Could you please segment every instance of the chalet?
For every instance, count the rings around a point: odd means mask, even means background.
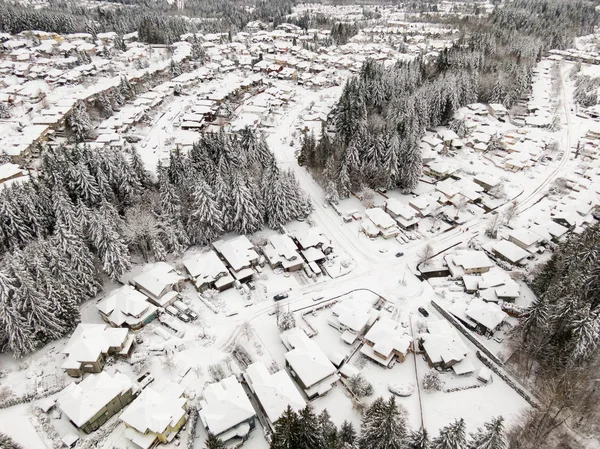
[[[443,180],[449,177],[454,171],[448,164],[440,161],[432,161],[423,167],[423,173],[424,173],[438,180]]]
[[[335,367],[321,350],[315,342],[310,339],[300,328],[293,328],[283,332],[280,336],[284,345],[289,351],[285,354],[286,366],[289,370],[292,376],[304,391],[309,400],[316,397],[325,395],[333,386],[337,382],[338,378]]]
[[[57,400],[57,405],[74,426],[86,433],[91,433],[99,428],[114,415],[134,400],[138,390],[127,376],[121,373],[110,375],[105,372],[89,376],[79,383],[74,382],[67,386],[60,394]]]
[[[178,293],[181,289],[185,280],[172,266],[164,262],[158,262],[145,271],[133,278],[131,282],[136,288],[147,296],[152,303],[160,307],[165,307],[171,304],[176,300]]]
[[[61,352],[68,357],[61,367],[72,377],[81,377],[85,372],[98,373],[102,371],[107,356],[112,355],[118,355],[128,357],[132,352],[134,338],[129,333],[127,329],[109,327],[105,324],[98,324],[80,323]]]
[[[127,327],[134,330],[139,329],[153,320],[157,317],[157,307],[147,301],[147,297],[130,285],[126,285],[112,292],[95,305],[103,319],[113,327]]]
[[[398,322],[388,318],[380,318],[371,328],[364,337],[364,344],[361,348],[360,352],[367,357],[384,366],[388,366],[392,359],[396,358],[399,362],[403,362],[412,345],[412,338],[402,330]]]
[[[219,258],[215,252],[211,250],[205,253],[188,257],[182,262],[197,290],[202,291],[209,289],[215,289],[219,291],[223,291],[232,286],[235,281],[223,261]]]
[[[251,279],[254,273],[252,267],[258,264],[259,256],[255,249],[253,244],[249,241],[247,237],[242,235],[226,241],[221,240],[215,241],[212,245],[216,252],[221,255],[230,268],[231,273],[235,279],[241,282]]]
[[[218,382],[207,385],[203,393],[204,398],[200,402],[199,416],[202,423],[206,429],[224,442],[233,445],[247,439],[249,432],[255,428],[255,420],[256,414],[252,405],[239,381],[233,375]]]
[[[251,391],[256,397],[261,410],[268,419],[268,423],[272,432],[274,429],[274,423],[279,419],[289,405],[294,411],[298,412],[306,406],[306,403],[302,396],[285,370],[280,370],[275,373],[271,374],[262,362],[256,362],[247,367],[244,377]]]
[[[172,442],[187,420],[187,407],[186,400],[183,396],[184,392],[184,386],[167,381],[159,385],[147,386],[142,392],[120,416],[120,420],[124,423],[126,428],[125,433],[126,438],[142,449],[149,449],[161,444],[166,444]]]
[[[293,272],[298,270],[303,267],[304,262],[297,250],[297,246],[289,235],[276,234],[269,237],[267,245],[262,247],[262,251],[270,265],[273,269],[278,268],[282,268],[287,271]]]

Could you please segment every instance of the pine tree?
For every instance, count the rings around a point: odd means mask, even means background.
[[[11,115],[10,116],[10,111],[4,102],[0,102],[0,119],[9,119]]]
[[[232,179],[231,192],[232,196],[231,200],[232,212],[232,229],[236,232],[242,234],[250,234],[259,230],[262,225],[262,218],[258,206],[257,198],[254,196],[258,190],[254,187],[249,179],[244,180],[240,171],[235,171]]]
[[[475,433],[471,435],[471,441],[468,447],[470,449],[508,449],[508,443],[504,431],[504,420],[502,416],[499,416],[484,424],[484,429],[480,429]]]
[[[101,208],[93,212],[88,220],[89,234],[93,245],[96,250],[102,265],[102,269],[110,278],[115,280],[128,271],[131,265],[130,255],[127,246],[117,231],[115,230],[116,226],[113,215],[104,204]]]
[[[8,346],[13,352],[16,357],[20,357],[35,350],[36,344],[33,330],[28,324],[26,319],[20,312],[20,306],[19,301],[15,296],[15,292],[17,288],[17,281],[0,269],[0,327],[6,335],[8,342]]]
[[[67,116],[66,123],[76,142],[81,142],[87,139],[93,130],[93,126],[90,118],[88,114],[84,103],[80,99],[75,105],[72,110]]]
[[[393,396],[387,402],[380,398],[376,399],[364,414],[363,418],[361,435],[359,441],[360,449],[401,449],[406,442],[407,430],[405,419],[397,405]]]
[[[146,188],[150,187],[152,183],[151,181],[149,172],[146,169],[137,149],[135,147],[130,150],[130,164],[131,168],[135,174],[137,180],[142,187]]]
[[[210,432],[209,431],[207,439],[205,440],[205,444],[207,449],[226,449],[226,446],[222,440]]]
[[[192,210],[188,224],[190,237],[194,243],[201,244],[206,244],[211,242],[224,232],[223,227],[222,213],[217,203],[212,189],[203,179],[199,179],[194,186],[192,193]]]
[[[406,449],[431,449],[431,442],[429,438],[427,430],[422,427],[419,430],[415,431],[410,434],[408,444]]]
[[[97,95],[96,103],[101,112],[105,117],[111,117],[114,113],[111,101],[110,100],[104,91],[102,91]]]
[[[346,443],[350,445],[354,445],[357,440],[357,434],[352,423],[348,421],[344,421],[341,426],[339,434],[340,439],[342,443]]]
[[[288,406],[281,416],[274,424],[274,432],[272,436],[270,447],[272,449],[297,449],[298,447],[299,420],[298,415],[288,404]]]
[[[0,433],[0,448],[5,449],[23,449],[21,445],[15,442],[12,438],[7,435],[3,433]]]
[[[467,447],[466,428],[464,420],[461,418],[441,429],[439,436],[434,439],[431,445],[432,449],[466,449]]]
[[[295,448],[300,449],[325,449],[325,443],[323,434],[319,430],[318,419],[313,410],[311,405],[308,405],[298,413],[298,425],[296,435],[297,439]]]

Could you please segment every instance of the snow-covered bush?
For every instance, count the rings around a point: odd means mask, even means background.
[[[426,373],[423,378],[423,386],[424,390],[429,392],[434,391],[440,391],[443,389],[444,383],[442,379],[440,378],[439,374],[436,370],[432,369]]]
[[[213,364],[208,367],[208,372],[214,382],[218,382],[222,380],[226,377],[226,374],[224,368],[219,364]]]
[[[279,330],[282,332],[293,328],[296,327],[296,322],[293,313],[289,312],[284,312],[286,313],[282,313],[279,319],[278,324]]]
[[[413,394],[415,388],[413,384],[412,383],[409,383],[405,384],[391,384],[388,386],[388,390],[392,393],[399,396],[403,397],[407,397]]]
[[[359,398],[372,395],[374,391],[372,384],[368,382],[366,378],[360,373],[353,376],[348,379],[348,386],[351,392]]]

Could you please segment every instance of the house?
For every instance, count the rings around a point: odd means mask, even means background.
[[[215,241],[212,245],[215,250],[222,256],[231,269],[231,273],[235,279],[241,282],[251,279],[254,272],[252,268],[258,263],[259,257],[253,245],[246,236],[242,235],[226,241],[221,240]]]
[[[466,356],[469,352],[468,348],[448,321],[444,320],[427,321],[428,332],[419,335],[420,347],[424,352],[429,365],[432,367],[438,367],[442,369],[448,369],[463,361]]]
[[[133,401],[138,390],[127,376],[121,373],[116,373],[111,376],[105,372],[89,376],[79,383],[74,382],[67,386],[60,394],[57,400],[57,404],[60,409],[76,427],[86,433],[92,432],[98,429],[109,419]]]
[[[153,320],[157,317],[157,307],[147,301],[147,297],[130,285],[126,285],[112,292],[106,297],[95,305],[103,319],[113,327],[127,327],[134,330],[139,329]]]
[[[319,227],[313,227],[303,231],[295,232],[293,236],[294,240],[298,243],[299,248],[303,251],[312,248],[318,248],[326,255],[330,254],[333,249],[331,240],[324,235]]]
[[[394,237],[400,233],[395,220],[382,209],[378,208],[371,208],[365,210],[365,214],[370,221],[376,226],[382,236],[386,239]]]
[[[540,236],[529,230],[524,228],[520,228],[512,230],[508,234],[508,240],[513,243],[525,250],[530,251],[534,249],[533,247],[541,240]]]
[[[342,332],[341,339],[348,344],[353,344],[359,336],[363,334],[366,329],[374,322],[377,317],[377,312],[368,303],[359,301],[353,298],[337,303],[331,308],[332,315],[328,320],[329,325]]]
[[[289,405],[294,411],[298,412],[306,406],[306,402],[285,370],[280,370],[275,373],[270,374],[263,362],[256,362],[247,367],[244,377],[251,391],[256,397],[262,411],[268,419],[268,423],[272,431],[274,430],[273,423],[279,419]]]
[[[512,242],[507,240],[501,240],[495,244],[492,248],[493,254],[502,259],[512,264],[518,264],[522,260],[528,257],[530,253],[526,251],[519,246]]]
[[[28,178],[28,174],[27,170],[21,169],[19,165],[8,162],[0,165],[0,187],[7,186],[15,180]]]
[[[270,265],[273,269],[278,268],[282,268],[287,271],[293,272],[298,270],[303,267],[304,262],[297,250],[297,246],[289,235],[283,234],[276,234],[269,237],[267,245],[262,247],[262,251]]]
[[[300,328],[292,328],[282,333],[280,336],[284,345],[289,351],[285,354],[286,366],[290,371],[290,373],[304,391],[309,399],[325,395],[333,386],[338,379],[335,367],[321,350],[315,342],[310,339]]]
[[[233,375],[220,381],[206,386],[203,393],[204,399],[200,400],[199,416],[203,425],[207,430],[226,443],[233,440],[244,441],[248,436],[249,432],[255,428],[255,420],[256,414],[248,397],[239,381]]]
[[[483,251],[470,250],[468,251],[463,251],[457,254],[444,256],[452,276],[455,277],[461,276],[465,274],[479,274],[488,272],[495,265]]]
[[[160,307],[165,307],[173,303],[177,297],[177,293],[182,288],[185,278],[176,272],[172,266],[164,262],[159,262],[154,264],[146,271],[138,275],[131,281],[136,288],[147,296],[152,303]]]
[[[131,442],[142,449],[149,449],[161,443],[165,444],[172,442],[187,420],[187,406],[184,396],[184,386],[168,381],[158,385],[147,386],[142,392],[121,415],[120,419],[126,426],[125,435]]]
[[[504,117],[508,115],[508,112],[505,106],[501,104],[493,103],[488,105],[488,110],[490,114],[494,117],[499,119]]]
[[[483,187],[486,192],[494,188],[500,184],[500,180],[490,175],[483,173],[484,174],[479,174],[474,177],[473,181]]]
[[[395,219],[398,224],[404,229],[412,229],[418,224],[419,220],[414,209],[412,207],[404,205],[394,198],[390,198],[386,201],[385,210],[391,217]]]
[[[404,361],[407,354],[410,349],[412,341],[412,337],[405,333],[397,322],[389,318],[380,318],[371,328],[364,337],[364,344],[359,352],[367,357],[384,366],[388,366],[391,361],[394,357],[400,362]]]
[[[448,164],[440,161],[432,161],[423,167],[423,173],[433,177],[438,180],[443,180],[449,177],[454,171]]]
[[[226,266],[214,251],[211,250],[205,253],[188,257],[182,262],[197,290],[202,291],[209,289],[215,289],[219,291],[225,290],[233,285],[235,281]]]
[[[62,367],[71,377],[80,377],[85,372],[98,373],[102,371],[105,362],[105,358],[109,355],[119,355],[128,357],[133,349],[133,336],[129,334],[128,330],[123,328],[112,328],[105,324],[99,324],[79,323],[69,340],[61,352],[68,356]]]
[[[507,315],[500,307],[498,304],[491,302],[487,302],[479,300],[473,300],[466,309],[465,312],[466,316],[476,323],[476,329],[483,334],[490,335],[500,327]]]

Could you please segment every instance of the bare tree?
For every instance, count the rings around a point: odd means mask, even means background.
[[[486,236],[487,236],[494,239],[497,238],[498,230],[500,224],[499,215],[495,213],[490,221],[488,226],[485,231]]]
[[[433,246],[429,243],[427,243],[418,254],[418,263],[421,264],[425,264],[433,257],[434,253]]]
[[[255,331],[253,327],[248,321],[244,321],[241,326],[240,331],[242,336],[248,341],[254,336]]]
[[[506,225],[509,225],[512,220],[516,217],[518,211],[517,210],[518,206],[515,200],[514,202],[513,200],[504,213],[503,218],[504,216],[504,221]]]

